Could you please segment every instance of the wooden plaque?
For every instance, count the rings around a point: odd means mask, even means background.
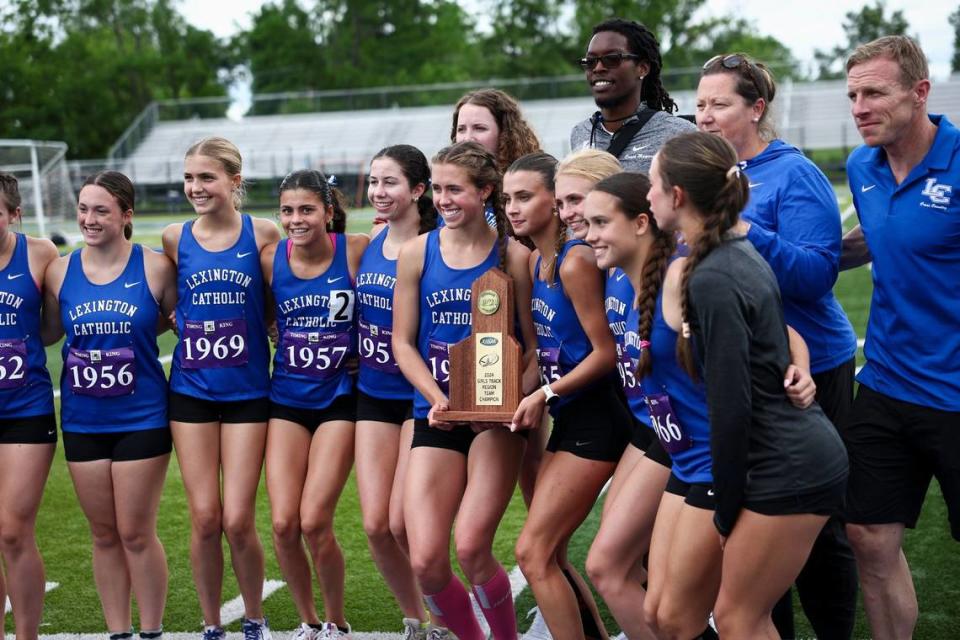
[[[515,315],[514,284],[511,277],[497,268],[491,268],[472,284],[472,331],[470,336],[449,347],[450,374],[449,389],[449,410],[436,414],[438,419],[450,422],[487,422],[510,423],[521,399],[522,350],[514,335]]]

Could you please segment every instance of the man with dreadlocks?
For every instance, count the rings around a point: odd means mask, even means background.
[[[671,114],[678,108],[660,82],[662,64],[658,40],[648,28],[634,21],[613,18],[595,25],[585,56],[579,60],[599,111],[576,125],[571,132],[571,150],[594,148],[607,151],[618,158],[625,171],[648,172],[653,156],[664,142],[675,135],[695,130],[694,124]]]

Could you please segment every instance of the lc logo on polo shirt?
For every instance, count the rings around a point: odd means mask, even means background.
[[[929,198],[931,203],[921,201],[921,206],[931,208],[946,210],[951,201],[952,185],[938,184],[936,178],[928,178],[924,188],[920,194]]]

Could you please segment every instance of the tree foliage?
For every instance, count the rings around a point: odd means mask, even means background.
[[[615,15],[641,18],[661,40],[669,89],[694,87],[701,63],[719,50],[744,51],[768,63],[792,65],[789,50],[775,39],[758,34],[753,24],[731,18],[698,19],[694,16],[707,0],[478,0],[472,16],[455,0],[271,0],[251,16],[251,26],[227,41],[219,41],[212,33],[189,25],[174,0],[8,0],[0,5],[0,126],[3,136],[67,140],[72,157],[102,157],[136,115],[153,100],[224,96],[239,68],[249,76],[254,94],[478,81],[496,78],[541,77],[578,73],[573,61],[582,55],[594,24]],[[256,101],[251,113],[378,105],[374,94],[366,102],[359,91],[341,103]],[[456,100],[461,90],[432,88],[390,95],[391,104],[417,104]],[[683,80],[668,76],[675,69],[687,69]]]
[[[858,11],[847,12],[843,26],[846,42],[826,51],[816,49],[814,54],[819,70],[818,79],[838,79],[844,76],[844,65],[847,58],[857,46],[887,35],[906,35],[909,25],[901,10],[893,11],[888,18],[885,1],[877,0],[873,6],[865,5]]]
[[[0,12],[0,87],[0,129],[5,137],[67,140],[72,157],[102,157],[137,114],[153,100],[226,94],[225,86],[217,72],[233,65],[226,51],[210,32],[197,29],[187,23],[170,0],[15,0]]]

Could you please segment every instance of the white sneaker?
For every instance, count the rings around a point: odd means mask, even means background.
[[[241,624],[241,628],[244,640],[272,640],[271,633],[266,619],[262,622],[258,622],[244,618]]]
[[[427,640],[427,630],[423,628],[420,620],[413,618],[403,618],[404,631],[403,632],[402,640]]]
[[[320,631],[303,622],[294,632],[290,640],[316,640]]]
[[[353,640],[351,635],[352,629],[348,623],[346,632],[341,631],[336,624],[329,622],[324,622],[315,640]]]

